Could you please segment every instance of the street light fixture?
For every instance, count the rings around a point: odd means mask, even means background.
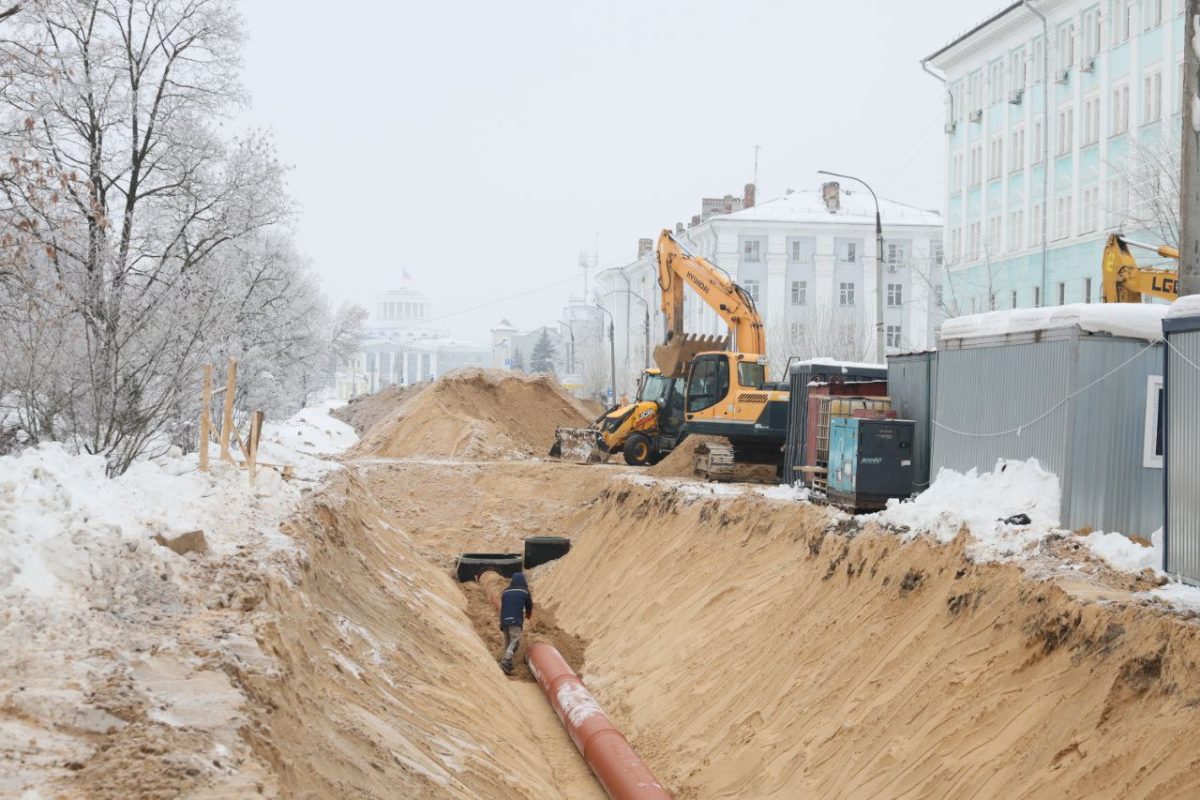
[[[819,174],[855,181],[863,185],[871,194],[875,204],[876,212],[875,218],[876,236],[876,358],[878,364],[886,364],[883,306],[883,239],[880,210],[877,196],[871,187],[862,179],[848,175],[822,170],[817,170]]]

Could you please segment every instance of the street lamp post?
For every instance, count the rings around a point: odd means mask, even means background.
[[[818,170],[819,174],[828,175],[858,182],[864,186],[871,194],[875,204],[876,252],[876,359],[878,364],[886,364],[883,304],[883,239],[880,210],[877,196],[873,190],[865,181],[856,177],[823,170]]]
[[[605,313],[608,317],[610,322],[609,327],[610,355],[610,382],[613,402],[616,403],[616,380],[615,357],[615,331],[613,314],[598,303],[594,306]]]
[[[575,338],[573,328],[570,323],[558,320],[559,324],[568,328],[570,338],[570,342],[568,352],[568,372],[574,374],[575,370]]]

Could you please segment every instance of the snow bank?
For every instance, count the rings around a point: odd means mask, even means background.
[[[824,357],[818,357],[792,363],[792,368],[800,366],[825,366],[841,368],[843,372],[854,370],[887,370],[886,365],[874,363],[842,361]]]
[[[1121,533],[1112,533],[1096,532],[1083,537],[1083,541],[1094,554],[1116,569],[1131,572],[1139,572],[1146,568],[1151,568],[1158,572],[1163,565],[1162,532],[1161,528],[1152,534],[1152,547],[1143,546]]]
[[[910,537],[927,534],[945,543],[954,539],[965,525],[973,539],[967,550],[975,560],[992,561],[1010,559],[1060,526],[1061,492],[1057,476],[1044,470],[1036,460],[1014,461],[1000,459],[991,472],[980,474],[975,470],[962,473],[947,469],[941,470],[930,488],[912,500],[889,500],[886,510],[864,517],[892,527],[905,529]],[[1017,514],[1026,514],[1030,519],[1029,525],[1009,525],[1003,521]]]
[[[1012,309],[958,317],[945,321],[941,331],[941,340],[991,337],[1072,327],[1078,327],[1085,331],[1155,341],[1162,339],[1162,321],[1171,307],[1164,304],[1075,304],[1038,308]]]
[[[1175,302],[1168,306],[1167,316],[1172,317],[1193,316],[1200,315],[1200,295],[1186,295],[1188,296],[1179,297]]]

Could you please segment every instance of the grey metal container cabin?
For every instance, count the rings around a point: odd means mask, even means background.
[[[1147,536],[1163,525],[1163,469],[1146,455],[1157,434],[1157,403],[1147,404],[1148,388],[1162,379],[1164,346],[1139,339],[1083,332],[1076,326],[1029,333],[1012,333],[983,338],[944,338],[939,345],[931,470],[934,480],[940,468],[992,470],[998,459],[1037,459],[1045,469],[1058,475],[1062,492],[1061,523],[1070,529],[1088,528]]]
[[[803,478],[803,473],[796,469],[804,453],[810,383],[830,383],[836,377],[848,380],[882,380],[887,378],[887,369],[881,366],[832,362],[791,360],[788,364],[785,377],[790,392],[783,478],[784,483],[790,485]]]
[[[930,462],[933,434],[932,425],[937,369],[937,352],[933,351],[888,355],[888,391],[892,406],[900,419],[912,420],[914,424],[912,490],[914,494],[928,488],[930,480]]]
[[[1200,583],[1200,417],[1196,413],[1200,406],[1200,371],[1191,365],[1200,363],[1200,316],[1165,318],[1164,332],[1169,345],[1164,372],[1165,428],[1164,443],[1166,516],[1164,530],[1165,569],[1191,583]]]

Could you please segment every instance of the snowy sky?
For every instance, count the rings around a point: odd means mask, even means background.
[[[282,158],[293,167],[289,187],[303,209],[298,234],[333,300],[367,303],[374,292],[398,284],[402,268],[431,296],[440,327],[480,341],[502,316],[523,328],[553,323],[571,292],[582,292],[578,255],[597,246],[602,268],[634,256],[637,241],[698,213],[700,197],[739,193],[754,171],[754,147],[759,144],[759,201],[819,183],[818,168],[860,174],[884,196],[930,208],[941,206],[943,105],[940,85],[921,71],[918,60],[1000,8],[999,0],[860,0],[840,3],[691,0],[575,2],[343,2],[330,6],[270,0],[244,0],[248,34],[244,77],[254,105],[245,122],[274,130]],[[522,292],[526,296],[475,309]]]

